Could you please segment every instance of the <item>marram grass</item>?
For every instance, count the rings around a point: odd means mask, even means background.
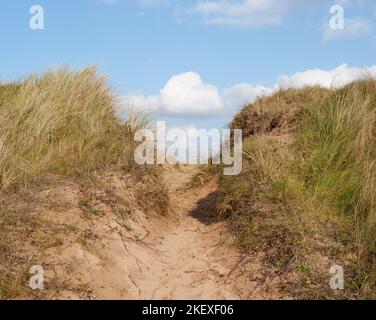
[[[0,85],[0,191],[27,177],[47,172],[69,173],[74,172],[83,172],[103,165],[129,162],[132,157],[132,129],[117,117],[115,111],[117,100],[105,78],[98,75],[95,67],[91,67],[77,71],[64,68],[39,75],[33,75],[16,84],[6,85]],[[132,126],[135,121],[135,115],[132,119]]]

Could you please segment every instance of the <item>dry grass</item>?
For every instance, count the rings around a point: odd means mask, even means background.
[[[297,89],[281,90],[271,96],[264,97],[259,99],[253,104],[244,107],[242,111],[237,114],[229,126],[233,129],[239,128],[243,130],[243,136],[248,137],[257,134],[262,134],[269,133],[273,131],[273,135],[290,134],[297,129],[297,125],[302,119],[300,113],[303,107],[309,104],[314,104],[327,94],[327,90],[319,87],[309,87],[302,90]]]
[[[282,91],[273,96],[260,99],[253,105],[247,106],[232,122],[231,127],[244,129],[244,165],[242,174],[235,177],[222,177],[220,184],[220,194],[218,206],[223,215],[231,218],[234,229],[244,250],[251,253],[260,253],[263,257],[265,276],[276,275],[284,278],[285,289],[298,297],[311,298],[364,298],[376,296],[375,279],[376,261],[375,238],[376,230],[375,205],[376,177],[374,173],[375,155],[375,142],[376,82],[371,79],[356,82],[340,90],[328,90],[317,88]],[[329,267],[340,263],[345,269],[345,290],[336,292],[329,289]]]
[[[57,71],[50,71],[42,75],[33,75],[18,84],[3,87],[0,92],[0,181],[1,189],[5,189],[17,182],[21,182],[25,178],[47,172],[85,172],[109,163],[117,164],[124,163],[130,160],[132,156],[131,136],[128,125],[123,123],[116,117],[114,107],[117,100],[103,77],[97,76],[95,68],[88,68],[81,71],[74,71],[67,69],[61,69]]]

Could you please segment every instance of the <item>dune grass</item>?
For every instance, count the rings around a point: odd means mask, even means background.
[[[361,80],[340,89],[305,88],[298,90],[281,91],[270,97],[261,98],[252,105],[246,106],[230,125],[234,128],[241,128],[244,132],[244,165],[242,174],[236,177],[221,177],[218,207],[222,215],[231,218],[234,229],[244,250],[248,252],[263,252],[264,271],[269,275],[286,276],[289,280],[286,289],[296,296],[310,298],[376,297],[375,277],[376,263],[376,175],[374,170],[376,158],[376,129],[376,80]],[[334,291],[329,288],[329,268],[335,264],[343,265],[345,272],[345,291]]]
[[[370,80],[363,80],[331,93],[318,107],[308,110],[306,122],[299,137],[298,146],[303,154],[306,165],[304,175],[309,191],[330,205],[337,215],[343,216],[352,223],[352,240],[356,248],[357,270],[360,277],[366,282],[358,284],[368,290],[368,286],[376,283],[376,173],[375,169],[376,159],[376,81]]]
[[[33,75],[18,83],[0,87],[0,189],[4,189],[25,178],[45,172],[55,172],[59,173],[84,172],[105,165],[127,163],[133,156],[132,151],[132,127],[127,123],[121,122],[115,114],[116,98],[104,77],[98,76],[95,67],[90,67],[79,71],[75,71],[65,68],[45,73],[41,75]]]

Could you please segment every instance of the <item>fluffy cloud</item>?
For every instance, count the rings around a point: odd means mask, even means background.
[[[204,83],[199,74],[192,72],[186,72],[172,77],[161,91],[160,99],[161,107],[168,112],[180,114],[199,114],[213,112],[217,111],[223,108],[224,105],[217,88],[213,85]]]
[[[199,74],[192,72],[183,73],[172,77],[161,90],[159,95],[145,96],[141,94],[129,94],[123,98],[123,106],[160,114],[165,115],[188,116],[196,116],[198,115],[206,117],[232,114],[238,110],[247,103],[251,103],[257,98],[262,96],[269,95],[279,89],[298,88],[317,85],[327,88],[337,88],[345,85],[357,79],[368,77],[376,78],[376,65],[364,68],[352,68],[344,64],[330,70],[312,69],[300,72],[290,75],[283,75],[279,77],[276,85],[272,87],[268,87],[260,85],[255,86],[247,83],[241,83],[230,87],[220,92],[215,85],[204,83]]]
[[[331,70],[312,69],[302,72],[298,72],[294,74],[289,76],[285,75],[281,76],[278,81],[278,85],[281,89],[292,88],[301,88],[307,86],[311,86],[318,85],[326,88],[330,88],[332,87],[336,88],[341,87],[357,79],[365,77],[371,77],[376,78],[376,65],[370,67],[362,68],[353,68],[349,67],[345,64],[343,64]]]
[[[186,72],[172,77],[161,90],[159,96],[145,96],[137,94],[127,95],[124,99],[125,104],[138,109],[142,109],[143,108],[152,111],[158,111],[165,114],[188,115],[208,114],[222,110],[224,106],[224,103],[218,90],[214,85],[204,83],[199,74],[192,72]]]

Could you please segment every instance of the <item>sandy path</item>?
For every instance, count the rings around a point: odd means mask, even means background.
[[[169,170],[166,174],[165,180],[170,185],[173,205],[177,219],[176,225],[166,234],[155,249],[160,253],[155,261],[148,265],[147,270],[137,280],[137,285],[140,290],[140,298],[149,299],[230,299],[263,298],[269,296],[259,291],[255,282],[250,281],[248,266],[241,264],[242,256],[233,244],[233,239],[227,230],[224,222],[218,222],[215,210],[216,193],[217,181],[213,180],[198,190],[190,191],[180,191],[176,190],[194,175],[194,169],[188,169],[184,171]],[[273,293],[269,297],[276,297]]]
[[[233,299],[240,298],[229,281],[227,276],[231,270],[231,262],[235,264],[240,254],[229,246],[225,251],[221,245],[224,239],[221,233],[223,225],[215,221],[215,216],[213,212],[215,204],[215,181],[208,186],[197,192],[184,192],[176,193],[172,190],[176,213],[179,217],[175,228],[165,235],[158,248],[161,260],[156,260],[149,268],[148,276],[138,282],[139,288],[144,288],[142,298],[167,299]],[[176,174],[171,179],[176,187],[180,177]]]
[[[80,298],[99,299],[247,299],[280,298],[276,289],[272,287],[264,288],[258,284],[257,277],[259,273],[257,260],[245,260],[237,249],[232,236],[226,227],[226,222],[218,222],[215,208],[217,183],[215,179],[198,189],[178,191],[182,186],[191,179],[197,169],[190,167],[184,167],[180,169],[170,168],[166,170],[165,179],[170,188],[172,212],[164,217],[159,216],[149,217],[141,212],[135,218],[128,232],[107,217],[93,225],[91,230],[101,235],[88,250],[77,244],[69,246],[60,256],[67,261],[74,261],[71,273],[75,275],[76,286],[87,288],[87,295],[68,290],[57,297],[72,299]],[[71,275],[67,277],[71,282]]]

